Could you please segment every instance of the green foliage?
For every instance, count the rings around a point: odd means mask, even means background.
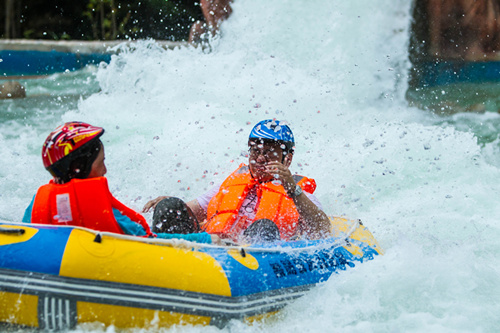
[[[202,18],[200,6],[193,0],[52,0],[22,0],[16,8],[16,17],[20,18],[17,38],[56,39],[81,39],[85,40],[100,39],[125,39],[152,38],[160,40],[183,40],[187,39],[192,22]],[[5,19],[0,12],[0,27],[4,26]],[[5,0],[0,0],[0,8],[5,8]]]
[[[28,39],[32,39],[34,35],[35,31],[32,29],[27,29],[23,31],[23,38]]]

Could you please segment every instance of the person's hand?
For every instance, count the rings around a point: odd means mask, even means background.
[[[232,240],[226,238],[222,238],[217,235],[213,234],[211,234],[212,243],[213,245],[228,246],[237,246],[237,243],[233,242]]]
[[[284,188],[287,193],[295,191],[296,185],[295,180],[294,182],[293,176],[287,166],[277,161],[273,161],[266,164],[266,172],[273,176],[273,178],[281,182],[281,184]]]
[[[222,245],[221,239],[218,235],[212,234],[211,233],[211,238],[212,244],[217,245]]]
[[[142,212],[145,213],[149,212],[150,210],[155,208],[158,203],[162,200],[166,198],[168,198],[168,196],[160,196],[155,199],[148,201],[143,208]]]

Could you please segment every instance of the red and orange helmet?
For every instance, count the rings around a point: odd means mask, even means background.
[[[48,136],[45,141],[42,150],[42,159],[45,167],[54,177],[65,179],[72,161],[85,155],[87,148],[99,141],[99,137],[104,133],[104,128],[93,126],[89,124],[81,122],[68,122],[58,127],[52,132]]]

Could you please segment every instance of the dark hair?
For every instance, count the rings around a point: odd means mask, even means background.
[[[52,170],[56,179],[56,182],[61,184],[69,182],[72,179],[83,179],[87,178],[91,171],[92,166],[103,146],[100,139],[97,138],[89,142],[52,165]]]

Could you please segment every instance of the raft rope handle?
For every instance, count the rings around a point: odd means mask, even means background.
[[[347,240],[357,228],[361,225],[361,221],[359,220],[350,220],[354,222],[350,229],[345,234],[345,235],[334,242],[326,242],[323,244],[317,244],[305,247],[293,248],[283,247],[271,248],[232,246],[223,247],[226,249],[243,249],[247,253],[251,251],[255,251],[271,253],[280,252],[295,252],[307,250],[316,250],[324,248],[330,248],[334,246],[338,247],[346,245],[348,242]],[[98,232],[101,236],[101,242],[104,235],[105,236],[110,236],[114,238],[139,241],[146,243],[172,247],[178,246],[178,247],[195,249],[200,248],[220,248],[219,245],[195,243],[179,239],[172,239],[172,240],[152,238],[142,238],[138,239],[137,236],[116,234],[108,232]],[[21,235],[25,233],[25,229],[13,229],[0,227],[0,233],[13,234]],[[95,232],[95,231],[82,227],[68,226],[61,226],[59,227],[75,228]],[[18,223],[14,223],[5,221],[5,223],[14,224]],[[93,241],[99,241],[98,237]],[[4,221],[0,220],[3,224]]]
[[[6,234],[21,235],[25,234],[25,230],[24,229],[20,229],[8,228],[0,227],[0,233],[2,234]]]
[[[98,243],[102,243],[102,237],[100,233],[97,233],[94,239],[94,242]]]
[[[361,225],[359,220],[350,220],[354,222],[348,231],[344,235],[334,242],[327,242],[298,248],[280,247],[271,248],[263,247],[244,247],[236,245],[223,247],[228,250],[232,249],[236,249],[245,253],[254,252],[276,253],[287,252],[287,253],[305,251],[309,250],[314,251],[326,248],[331,248],[332,246],[339,247],[349,244],[348,239],[357,228]],[[172,247],[176,247],[175,246],[188,249],[207,248],[220,248],[219,245],[195,243],[179,239],[173,239],[141,238],[140,242]],[[106,232],[100,232],[101,237],[106,236],[110,236],[114,238],[138,240],[136,236],[118,234]],[[93,241],[99,241],[98,237]]]

